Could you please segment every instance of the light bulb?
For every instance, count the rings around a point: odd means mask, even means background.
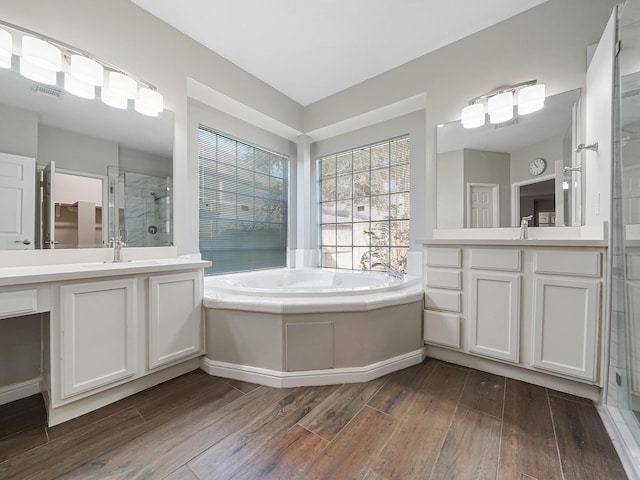
[[[107,85],[111,91],[127,98],[136,98],[137,90],[137,82],[132,78],[119,72],[109,71],[107,78]]]
[[[128,101],[127,97],[113,91],[107,87],[103,87],[101,93],[101,98],[102,102],[106,104],[115,108],[122,109],[126,109],[128,106]]]
[[[512,92],[503,92],[488,99],[488,110],[490,118],[490,122],[493,124],[497,124],[505,122],[513,118],[513,96]]]
[[[81,81],[96,86],[102,86],[104,82],[104,69],[101,64],[89,58],[75,54],[70,56],[70,72],[72,76]]]
[[[518,91],[518,114],[523,115],[535,112],[543,108],[545,101],[545,84],[536,84],[524,88]]]
[[[163,96],[156,91],[146,88],[141,88],[138,93],[138,97],[136,99],[134,107],[136,111],[145,115],[156,116],[159,112],[163,111]]]
[[[476,128],[484,125],[485,121],[484,105],[480,103],[476,103],[463,108],[461,115],[461,120],[464,128]]]
[[[28,36],[22,37],[22,50],[21,59],[41,68],[54,72],[62,70],[62,55],[60,50],[52,44],[34,37]]]
[[[90,99],[95,98],[95,86],[89,83],[82,81],[78,79],[74,76],[68,73],[65,73],[64,78],[64,89],[68,92],[72,94],[83,98]]]
[[[40,83],[51,85],[56,85],[57,81],[57,72],[43,68],[30,62],[23,58],[21,58],[19,68],[20,74],[25,77]]]

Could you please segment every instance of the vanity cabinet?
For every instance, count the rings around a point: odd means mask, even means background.
[[[538,381],[542,373],[593,385],[601,385],[601,359],[604,317],[602,304],[604,260],[604,248],[565,248],[538,246],[533,242],[520,246],[515,242],[500,245],[474,244],[470,242],[455,249],[446,245],[425,245],[424,287],[425,291],[424,340],[428,347],[427,355],[477,368],[495,367],[494,372],[504,374],[506,365],[516,366],[525,381]]]
[[[149,370],[186,358],[203,353],[203,326],[202,315],[203,281],[202,272],[188,272],[171,275],[153,276],[149,278],[149,306],[148,327],[149,331],[148,362]]]
[[[52,313],[52,335],[61,337],[59,353],[55,344],[52,348],[51,362],[52,366],[51,390],[54,405],[86,396],[178,362],[201,354],[203,342],[202,300],[203,288],[202,270],[171,274],[118,277],[110,280],[53,285],[60,306]]]
[[[91,390],[123,380],[136,374],[138,369],[135,351],[137,347],[137,298],[135,278],[123,279],[61,285],[59,289],[60,302],[59,319],[61,327],[62,346],[60,354],[61,398],[66,399]]]

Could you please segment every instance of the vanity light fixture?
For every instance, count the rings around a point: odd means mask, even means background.
[[[103,103],[112,107],[120,109],[128,109],[128,98],[125,96],[117,92],[115,92],[108,87],[103,87],[101,91],[101,99]]]
[[[145,88],[140,88],[134,106],[135,110],[142,114],[153,116],[157,116],[163,109],[163,97],[155,91]]]
[[[461,116],[463,128],[476,128],[485,124],[486,113],[489,114],[490,123],[495,124],[505,123],[514,117],[514,97],[517,97],[518,114],[523,115],[537,111],[544,107],[545,85],[537,83],[537,79],[530,81],[508,86],[502,87],[470,100],[468,105],[462,109]]]
[[[7,30],[0,28],[0,68],[11,68],[12,48],[12,43],[13,41],[12,36]]]
[[[22,50],[19,56],[19,72],[26,78],[49,85],[58,85],[58,71],[64,71],[64,88],[68,92],[81,97],[91,99],[96,97],[96,87],[101,87],[98,91],[103,103],[119,109],[126,109],[129,105],[129,99],[135,99],[135,110],[145,115],[156,116],[164,110],[163,97],[157,91],[155,86],[123,70],[84,51],[29,30],[0,20],[0,67],[11,68],[13,35],[17,34],[21,35]]]
[[[506,92],[500,93],[489,98],[487,104],[487,108],[490,119],[490,123],[497,124],[505,122],[512,119],[514,114],[513,111],[513,94],[510,90]]]
[[[462,108],[461,120],[464,128],[475,128],[484,125],[485,121],[485,116],[484,105],[481,103],[475,103]]]
[[[545,84],[536,84],[534,85],[527,86],[518,91],[517,95],[518,109],[518,114],[523,115],[535,112],[543,108],[544,106],[546,94],[545,93]]]
[[[21,60],[49,71],[56,72],[62,70],[62,53],[59,48],[48,42],[32,36],[22,36],[22,47]]]
[[[125,98],[132,99],[136,97],[137,89],[137,82],[131,77],[120,72],[110,71],[107,76],[107,85],[111,92]]]
[[[76,79],[90,85],[97,86],[102,86],[104,83],[104,66],[92,59],[78,54],[72,54],[70,57],[70,75]]]
[[[57,85],[57,72],[32,63],[26,60],[20,60],[19,71],[21,75],[37,82],[49,85]]]
[[[78,96],[82,98],[91,99],[95,98],[95,86],[91,84],[84,81],[78,79],[73,75],[69,73],[64,73],[64,89],[68,92],[74,95]]]

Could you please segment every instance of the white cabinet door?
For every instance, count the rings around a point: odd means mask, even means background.
[[[136,314],[135,279],[124,279],[64,285],[60,288],[62,339],[61,365],[62,381],[62,399],[133,376],[136,372],[135,352],[136,340],[135,318]]]
[[[149,317],[149,352],[148,360],[150,369],[164,365],[184,358],[202,353],[202,306],[203,286],[202,271],[178,274],[154,276],[149,279],[150,300]]]
[[[469,351],[474,353],[515,363],[519,361],[520,292],[520,275],[508,274],[495,274],[473,273],[470,312],[469,337]]]
[[[599,310],[600,280],[573,280],[558,278],[537,278],[534,302],[534,367],[591,381],[596,381],[596,347]]]

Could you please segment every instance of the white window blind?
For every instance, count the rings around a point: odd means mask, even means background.
[[[202,259],[213,261],[213,266],[205,270],[206,275],[280,267],[286,266],[287,233],[288,157],[230,138],[201,125],[199,129],[199,224],[200,228],[199,243]]]
[[[320,200],[321,262],[323,267],[361,270],[385,270],[385,264],[406,272],[406,259],[409,248],[409,229],[410,207],[409,187],[410,169],[410,140],[407,135],[372,145],[318,159],[319,193]]]

